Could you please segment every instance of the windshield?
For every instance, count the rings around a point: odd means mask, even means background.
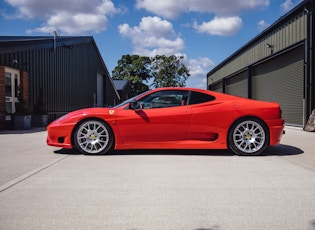
[[[140,94],[126,100],[119,104],[114,107],[114,108],[118,108],[123,106],[127,104],[132,101],[137,100],[135,99],[142,96],[140,95],[142,95],[148,92],[148,91],[145,92]]]

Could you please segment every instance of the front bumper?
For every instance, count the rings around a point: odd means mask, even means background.
[[[49,146],[53,146],[58,147],[70,149],[72,148],[72,143],[71,139],[72,132],[74,125],[72,124],[56,125],[52,124],[47,127],[47,137],[46,141]]]

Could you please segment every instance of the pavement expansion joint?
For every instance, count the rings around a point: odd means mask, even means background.
[[[12,187],[29,178],[52,166],[70,156],[68,155],[69,156],[64,156],[53,161],[36,169],[26,173],[4,184],[0,186],[0,193]]]

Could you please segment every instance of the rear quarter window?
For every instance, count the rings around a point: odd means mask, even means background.
[[[196,92],[192,91],[191,94],[189,103],[190,105],[194,104],[198,104],[212,101],[216,98],[210,95],[198,92]]]

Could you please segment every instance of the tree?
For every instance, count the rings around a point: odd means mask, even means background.
[[[134,55],[123,55],[121,59],[118,62],[118,64],[112,72],[112,78],[115,80],[128,80],[131,86],[132,94],[137,95],[149,89],[148,85],[149,83],[151,88],[168,87],[174,86],[179,87],[183,87],[188,77],[190,76],[188,68],[183,64],[184,58],[183,56],[178,57],[174,55],[168,57],[164,55],[158,55],[152,58],[144,56]]]
[[[174,55],[172,55],[168,57],[164,55],[160,56],[161,55],[158,55],[153,58],[152,57],[151,69],[153,78],[153,82],[151,86],[155,88],[164,87],[169,87],[173,86],[180,87],[186,86],[185,85],[187,79],[190,75],[188,68],[183,64],[184,59],[183,55],[178,57]]]
[[[131,93],[134,95],[132,96],[137,95],[143,92],[148,90],[150,88],[145,84],[144,84],[146,81],[146,84],[151,77],[150,72],[150,67],[151,61],[149,57],[142,56],[136,55],[123,55],[121,59],[118,62],[118,64],[112,72],[112,78],[115,80],[127,80],[130,82],[131,88]]]

